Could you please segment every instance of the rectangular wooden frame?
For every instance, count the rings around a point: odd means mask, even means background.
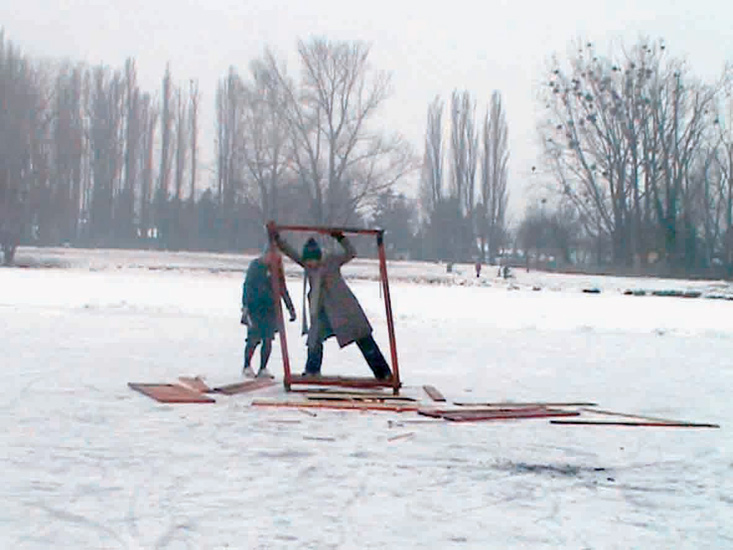
[[[379,265],[380,282],[384,299],[391,358],[392,378],[385,380],[378,380],[373,378],[332,376],[328,377],[305,377],[291,374],[290,365],[281,300],[276,298],[276,316],[279,332],[279,339],[282,351],[284,376],[283,380],[285,391],[290,391],[293,385],[334,386],[367,388],[378,387],[392,387],[394,395],[398,395],[401,384],[400,378],[393,318],[386,263],[386,255],[384,247],[384,231],[380,229],[367,229],[340,227],[332,227],[297,225],[279,225],[270,221],[267,225],[271,249],[277,252],[275,269],[282,270],[282,257],[273,239],[275,231],[288,231],[327,234],[337,231],[347,234],[373,235],[376,237]],[[280,296],[280,279],[275,275],[272,279],[274,295]]]

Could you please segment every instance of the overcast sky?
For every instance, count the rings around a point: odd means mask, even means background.
[[[372,42],[372,65],[392,73],[394,92],[382,111],[386,126],[405,135],[422,155],[427,105],[438,94],[447,100],[454,89],[469,90],[478,102],[478,116],[482,116],[494,88],[500,90],[505,101],[510,139],[510,186],[515,209],[520,203],[538,151],[535,132],[537,84],[543,80],[542,69],[552,52],[564,54],[573,38],[593,41],[602,54],[621,43],[629,44],[642,35],[664,39],[671,54],[686,58],[697,76],[712,79],[721,73],[726,60],[733,61],[733,3],[709,0],[528,1],[522,0],[480,2],[463,0],[445,2],[385,0],[370,0],[363,3],[331,0],[101,0],[0,0],[0,22],[7,37],[31,55],[64,57],[121,68],[127,56],[136,58],[141,86],[147,91],[158,91],[166,62],[170,62],[174,79],[181,83],[197,78],[203,95],[202,136],[207,142],[204,153],[210,163],[212,150],[214,94],[216,83],[232,64],[245,74],[249,61],[269,46],[282,55],[293,56],[296,40],[318,34],[333,39],[357,39]]]

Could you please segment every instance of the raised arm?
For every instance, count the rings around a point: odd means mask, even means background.
[[[304,261],[303,263],[302,257],[299,252],[280,236],[279,232],[275,231],[273,233],[273,239],[276,245],[283,253],[300,266],[304,266]]]
[[[343,249],[343,253],[337,253],[332,256],[332,261],[336,262],[339,266],[344,264],[357,256],[356,250],[352,244],[341,231],[335,231],[330,234],[340,244]]]

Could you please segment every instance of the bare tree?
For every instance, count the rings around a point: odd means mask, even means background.
[[[65,64],[57,75],[55,89],[55,113],[53,119],[54,167],[54,179],[56,183],[51,201],[55,206],[56,213],[52,230],[52,241],[75,241],[79,236],[79,224],[82,205],[82,166],[84,149],[83,70],[80,66],[73,67]]]
[[[35,69],[27,58],[9,42],[5,42],[4,35],[0,32],[0,113],[0,196],[0,244],[3,254],[3,262],[7,265],[13,264],[15,252],[23,234],[30,226],[32,211],[31,202],[40,162],[40,144],[38,138],[44,124],[44,95]]]
[[[122,132],[123,112],[123,82],[119,72],[112,72],[104,66],[99,66],[93,69],[93,85],[89,115],[91,126],[91,141],[93,185],[91,192],[90,219],[91,232],[96,238],[109,243],[113,236],[114,205],[115,197],[118,192],[123,165],[123,136]]]
[[[475,186],[475,178],[477,162],[477,134],[475,128],[475,102],[467,91],[460,93],[454,90],[451,100],[451,125],[450,129],[451,141],[450,155],[451,181],[450,193],[451,201],[456,212],[452,214],[445,212],[449,218],[453,218],[450,230],[458,234],[458,243],[452,243],[451,250],[458,254],[454,259],[467,259],[474,254],[474,209],[476,193]],[[447,202],[443,208],[449,208]]]
[[[672,263],[683,264],[696,221],[694,203],[699,197],[698,181],[692,175],[699,158],[715,90],[694,80],[680,61],[667,58],[663,42],[653,44],[643,39],[618,60],[597,55],[590,43],[576,45],[567,70],[556,60],[543,96],[550,117],[540,125],[547,154],[547,163],[560,191],[575,205],[589,233],[595,233],[599,241],[610,234],[614,261],[630,264],[633,260],[645,258],[649,249],[661,251],[663,257]],[[650,243],[646,233],[657,234]]]
[[[454,91],[451,100],[451,192],[458,200],[462,215],[471,216],[475,200],[475,175],[477,159],[477,135],[475,129],[475,104],[467,90],[461,93]]]
[[[232,205],[237,195],[237,182],[238,174],[237,159],[238,141],[240,134],[238,126],[240,120],[242,80],[232,66],[225,78],[220,81],[217,90],[216,98],[217,126],[217,194],[220,205]]]
[[[494,90],[492,94],[490,107],[484,119],[481,143],[481,181],[480,194],[481,198],[480,229],[481,250],[483,255],[488,244],[489,260],[496,257],[503,243],[503,238],[506,233],[506,213],[508,198],[508,191],[507,187],[509,151],[508,142],[508,130],[500,92]]]
[[[244,84],[242,91],[242,108],[239,128],[240,136],[240,153],[246,172],[245,179],[245,194],[252,203],[259,206],[261,223],[278,217],[279,191],[284,182],[283,177],[293,159],[287,115],[288,103],[287,91],[282,87],[285,76],[285,67],[278,63],[272,53],[267,51],[263,59],[253,61],[250,66],[251,82]],[[275,73],[271,67],[279,67]]]
[[[175,109],[173,103],[173,87],[170,66],[166,64],[166,68],[162,83],[162,104],[160,117],[161,135],[160,160],[158,176],[158,184],[154,200],[154,223],[157,238],[161,238],[164,246],[168,238],[169,219],[170,217],[168,203],[170,192],[170,174],[172,159],[172,135],[175,118]]]
[[[197,80],[191,80],[189,92],[189,114],[188,112],[189,128],[190,152],[191,153],[189,174],[190,178],[189,197],[190,204],[193,205],[195,201],[197,182],[198,140],[199,118],[199,112],[201,96]]]
[[[415,167],[409,148],[400,136],[388,137],[369,126],[379,108],[389,96],[390,80],[386,73],[372,71],[368,62],[370,47],[363,42],[331,41],[321,38],[298,42],[299,59],[302,65],[302,78],[298,88],[287,78],[274,63],[270,64],[271,73],[277,75],[288,99],[288,120],[298,178],[310,203],[310,217],[316,223],[346,223],[364,206],[374,202],[380,191],[388,189]]]
[[[137,74],[134,59],[128,59],[125,64],[124,77],[126,105],[124,119],[125,130],[124,151],[124,184],[120,194],[115,214],[116,220],[116,226],[121,233],[117,236],[129,243],[135,236],[135,212],[136,192],[138,188],[138,179],[140,174],[139,157],[144,123],[141,119],[141,94],[137,82]]]
[[[442,117],[444,105],[441,99],[437,96],[428,107],[425,143],[425,147],[420,185],[420,200],[423,217],[428,220],[442,199],[444,182],[443,169],[444,156],[443,147],[443,130]]]
[[[140,147],[141,153],[141,178],[139,234],[144,240],[150,237],[153,226],[153,202],[155,195],[154,156],[154,149],[158,114],[150,94],[143,94],[141,101],[141,119],[143,123],[142,143]]]

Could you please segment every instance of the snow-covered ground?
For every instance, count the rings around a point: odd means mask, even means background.
[[[18,263],[45,267],[0,269],[0,349],[6,392],[0,407],[0,548],[151,548],[474,549],[497,548],[733,548],[733,301],[705,298],[733,295],[731,285],[714,281],[674,281],[562,275],[515,270],[512,280],[496,278],[496,268],[486,267],[478,280],[470,265],[457,265],[451,274],[442,265],[398,262],[388,264],[404,394],[418,396],[424,383],[435,385],[451,401],[593,401],[605,410],[720,424],[721,429],[581,426],[551,425],[547,419],[454,423],[403,413],[317,410],[315,417],[298,410],[251,407],[252,395],[217,396],[215,405],[163,405],[127,388],[127,382],[175,382],[179,375],[201,375],[212,385],[239,380],[244,331],[238,320],[242,273],[250,257],[234,255],[21,248]],[[385,318],[374,261],[356,260],[344,270],[374,325],[377,341],[388,351]],[[327,342],[324,374],[369,374],[353,345],[342,350]],[[299,372],[305,356],[299,321],[287,327],[293,369]],[[700,291],[700,299],[623,295],[627,289]],[[300,314],[302,283],[296,266],[287,264],[288,284]],[[278,377],[283,373],[278,345],[269,364]],[[255,395],[278,398],[284,392],[279,384]]]

